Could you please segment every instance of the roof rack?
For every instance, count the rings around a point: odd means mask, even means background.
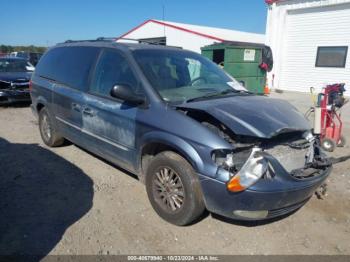
[[[98,41],[114,41],[118,40],[118,37],[99,37],[95,40]]]
[[[161,45],[161,44],[154,42],[149,41],[141,39],[136,39],[128,38],[120,37],[115,39],[116,41],[119,40],[136,41],[135,42],[148,44],[153,45]]]
[[[89,42],[106,41],[110,41],[114,42],[120,40],[134,41],[138,43],[141,43],[153,45],[162,45],[162,44],[145,40],[140,39],[136,39],[120,37],[99,37],[95,39],[73,40],[67,40],[63,43],[67,43],[84,42]]]
[[[115,37],[99,37],[95,39],[91,39],[77,40],[67,40],[63,43],[67,43],[82,42],[89,42],[106,41],[115,41],[119,38]]]

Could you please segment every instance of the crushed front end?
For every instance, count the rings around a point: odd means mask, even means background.
[[[279,216],[292,212],[303,206],[315,192],[325,181],[332,169],[332,164],[320,148],[318,142],[312,134],[310,124],[300,112],[286,101],[257,96],[235,96],[231,97],[180,105],[177,110],[200,123],[227,142],[227,148],[215,148],[210,153],[211,160],[205,160],[212,163],[207,165],[208,172],[199,175],[206,206],[208,210],[221,215],[242,220],[261,220]]]
[[[322,152],[317,142],[309,132],[288,132],[276,136],[270,139],[261,139],[249,137],[236,137],[236,141],[230,141],[236,148],[230,152],[225,150],[217,150],[212,153],[212,158],[218,167],[215,179],[200,179],[205,197],[207,208],[215,213],[241,220],[258,220],[271,218],[287,214],[303,206],[319,187],[324,183],[332,168],[332,164]]]
[[[29,84],[29,80],[25,79],[21,80],[8,81],[2,80],[0,78],[0,105],[5,105],[17,102],[29,102],[31,101],[30,97]]]

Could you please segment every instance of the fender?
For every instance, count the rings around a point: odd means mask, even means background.
[[[39,76],[38,76],[34,73],[31,78],[32,84],[31,96],[32,102],[32,108],[35,109],[36,113],[38,113],[37,110],[37,106],[38,104],[42,104],[46,107],[52,112],[52,96],[54,95],[54,91],[55,83],[53,83]]]
[[[44,96],[40,96],[36,98],[36,100],[35,107],[36,109],[38,104],[42,104],[46,107],[48,107],[49,104],[47,100]]]
[[[199,172],[204,169],[204,164],[201,158],[198,153],[191,144],[190,144],[183,139],[179,137],[165,132],[159,131],[155,131],[147,133],[141,138],[140,143],[140,149],[138,153],[139,157],[138,158],[138,165],[140,166],[142,154],[142,151],[145,146],[150,143],[160,143],[172,147],[182,154],[192,165],[197,172]]]

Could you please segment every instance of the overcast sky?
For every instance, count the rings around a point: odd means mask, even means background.
[[[0,26],[0,44],[23,45],[52,45],[70,39],[92,39],[101,36],[111,37],[120,35],[148,19],[163,19],[163,5],[165,9],[165,20],[177,22],[226,28],[250,32],[265,33],[265,28],[267,8],[263,0],[143,0],[28,0],[1,0]]]

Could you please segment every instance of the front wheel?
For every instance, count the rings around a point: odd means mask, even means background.
[[[191,165],[181,156],[171,151],[166,151],[155,156],[149,165],[146,172],[146,188],[148,196],[152,206],[159,216],[170,223],[181,226],[187,225],[196,220],[203,212],[205,208],[201,191],[198,179]]]

